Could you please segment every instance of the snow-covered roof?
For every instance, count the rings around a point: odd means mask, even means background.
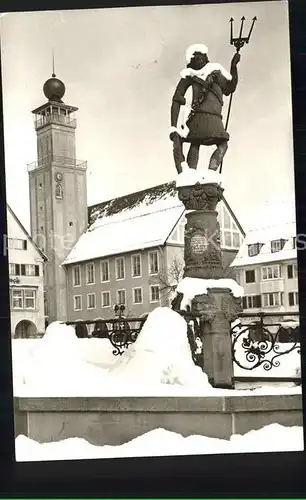
[[[246,237],[234,260],[231,265],[231,267],[245,266],[259,264],[271,263],[286,260],[297,259],[297,251],[294,247],[293,239],[296,235],[296,221],[292,221],[281,224],[264,227],[252,230],[247,233]],[[271,242],[275,240],[286,240],[282,250],[275,252],[271,252]],[[250,257],[248,254],[248,245],[257,244],[258,243],[262,245],[258,254]]]
[[[157,211],[121,220],[119,216],[107,217],[106,220],[98,220],[92,225],[88,231],[83,234],[65,260],[63,264],[69,264],[118,254],[163,245],[169,236],[169,227],[173,228],[183,213],[183,207],[172,207]]]
[[[166,241],[170,233],[184,212],[184,207],[177,197],[174,187],[168,183],[134,193],[99,204],[89,208],[89,228],[79,239],[63,263],[64,265],[138,250],[163,245]]]
[[[163,184],[117,198],[89,207],[88,212],[89,228],[79,239],[62,264],[65,265],[138,250],[164,245],[175,226],[184,213],[185,209],[177,194],[175,181]],[[238,227],[240,222],[234,217]]]
[[[88,214],[89,226],[99,219],[101,221],[106,217],[108,218],[117,215],[121,220],[124,218],[126,219],[145,212],[153,212],[159,209],[175,206],[182,206],[182,203],[178,199],[176,190],[175,181],[152,187],[132,193],[104,202],[94,205],[88,208]]]

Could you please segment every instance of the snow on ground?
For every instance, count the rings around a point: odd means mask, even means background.
[[[23,367],[18,366],[17,375],[15,377],[14,368],[17,364],[17,359],[13,364],[14,395],[18,395],[20,389],[24,387],[32,388],[34,394],[41,392],[44,393],[44,386],[46,394],[55,392],[66,393],[77,391],[84,392],[94,381],[97,386],[104,383],[104,370],[88,363],[83,359],[74,328],[58,322],[55,322],[48,326],[44,336],[24,359]]]
[[[44,337],[38,340],[13,340],[13,379],[14,395],[21,397],[78,397],[95,396],[99,397],[116,396],[144,397],[149,396],[215,396],[253,394],[301,394],[301,388],[294,385],[287,387],[271,385],[264,387],[258,387],[253,391],[213,389],[207,381],[207,377],[200,368],[194,365],[191,358],[186,332],[186,323],[180,315],[168,308],[157,308],[148,317],[138,338],[121,357],[112,355],[113,347],[107,339],[77,339],[74,328],[58,322],[52,323],[48,328]],[[278,367],[269,372],[268,376],[284,376]],[[258,374],[243,371],[245,376]],[[235,366],[235,377],[237,372]],[[239,356],[244,355],[243,351]]]
[[[232,435],[230,440],[226,440],[196,435],[185,437],[179,434],[160,428],[155,429],[132,440],[122,445],[116,446],[95,446],[80,438],[72,438],[61,441],[41,444],[21,435],[15,439],[16,458],[18,462],[30,461],[63,460],[129,457],[187,455],[223,454],[232,453],[276,452],[285,451],[303,451],[303,427],[285,427],[278,424],[272,424],[257,430],[253,430],[244,435]]]
[[[187,164],[183,163],[183,169],[182,173],[178,174],[176,183],[176,187],[190,186],[198,183],[203,184],[212,184],[210,183],[221,185],[222,181],[222,175],[219,173],[210,169],[205,169],[205,171],[197,169],[193,169],[189,168]]]
[[[191,308],[191,302],[195,295],[207,294],[208,290],[212,288],[226,288],[230,289],[235,297],[242,297],[244,294],[244,290],[235,280],[231,279],[207,279],[186,277],[181,280],[178,285],[176,289],[176,293],[183,293],[183,299],[180,308],[185,310],[188,304]]]

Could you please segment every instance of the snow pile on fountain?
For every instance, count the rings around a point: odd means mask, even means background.
[[[187,323],[178,313],[166,307],[159,307],[150,313],[136,341],[124,354],[120,360],[111,368],[110,373],[123,380],[130,379],[130,383],[139,383],[139,379],[148,387],[155,383],[170,384],[176,384],[188,388],[192,391],[199,389],[211,388],[207,376],[199,367],[195,365],[192,359],[187,334]]]
[[[68,326],[60,322],[54,322],[48,326],[45,334],[32,354],[24,368],[23,381],[23,385],[31,390],[29,392],[51,395],[56,395],[64,393],[72,393],[77,390],[86,394],[86,390],[90,390],[90,385],[96,380],[96,384],[102,383],[104,379],[104,371],[90,364],[83,360],[78,339],[72,326]],[[20,387],[17,390],[19,393]]]
[[[217,172],[210,169],[201,170],[197,169],[190,169],[187,164],[183,169],[182,173],[178,174],[176,182],[176,187],[192,186],[198,183],[203,184],[216,184],[221,185],[223,179],[221,174]]]
[[[18,436],[15,441],[17,462],[56,460],[68,460],[98,458],[136,457],[149,456],[194,455],[234,453],[274,452],[289,451],[304,451],[303,427],[285,427],[278,424],[272,424],[257,430],[251,431],[244,435],[232,435],[230,440],[219,439],[196,435],[184,437],[180,434],[160,428],[155,429],[137,437],[130,441],[118,446],[96,446],[81,438],[70,438],[58,442],[44,443],[39,443],[22,435]]]
[[[207,378],[200,368],[194,365],[191,355],[187,335],[187,325],[184,319],[177,313],[168,308],[159,307],[149,315],[137,339],[122,356],[113,357],[111,344],[105,345],[107,353],[99,367],[97,358],[94,364],[86,362],[82,353],[82,340],[77,338],[73,327],[57,322],[53,323],[48,327],[45,335],[24,365],[18,372],[18,386],[14,385],[14,395],[19,396],[71,397],[92,396],[142,396],[204,395],[212,390]],[[85,339],[88,344],[98,339]],[[20,372],[23,368],[22,378]]]
[[[194,297],[197,295],[207,294],[209,289],[216,288],[226,288],[230,289],[234,297],[238,298],[244,296],[244,290],[235,280],[222,278],[220,279],[207,279],[186,277],[181,280],[176,289],[176,293],[183,293],[183,299],[180,308],[183,310],[187,308],[187,305],[191,307],[191,303]]]

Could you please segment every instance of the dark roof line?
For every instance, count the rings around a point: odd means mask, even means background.
[[[146,195],[154,194],[154,193],[163,195],[167,193],[175,195],[176,191],[176,181],[171,181],[131,193],[99,203],[93,205],[88,207],[88,222],[90,226],[95,220],[101,216],[104,210],[106,211],[106,216],[118,213],[126,208],[131,208],[144,199]],[[224,196],[222,198],[224,203],[242,234],[245,238],[245,232],[235,214]],[[99,214],[93,220],[93,212],[99,209]]]
[[[157,198],[169,194],[175,197],[175,182],[169,182],[154,186],[135,192],[131,193],[96,204],[88,207],[88,221],[90,226],[98,218],[102,216],[110,216],[123,211],[124,210],[133,208],[142,202],[147,196],[152,197],[152,201]],[[100,213],[95,214],[95,210]]]
[[[128,197],[134,195],[139,195],[143,193],[147,193],[153,190],[154,189],[168,186],[172,188],[175,188],[175,181],[170,181],[172,182],[168,182],[147,188],[137,191],[130,193],[128,193],[117,198],[113,198],[106,201],[100,202],[90,206],[88,206],[88,210],[93,210],[102,206],[104,206],[114,201],[115,200],[120,200]]]

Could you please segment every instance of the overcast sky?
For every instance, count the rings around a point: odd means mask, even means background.
[[[66,85],[65,103],[79,107],[77,135],[77,159],[88,160],[88,203],[92,204],[172,180],[176,177],[172,154],[172,144],[169,139],[171,97],[185,63],[185,50],[192,43],[204,43],[208,46],[210,61],[220,63],[228,69],[235,50],[229,44],[229,20],[232,15],[237,22],[245,14],[247,31],[253,16],[259,17],[250,44],[242,49],[239,70],[239,86],[234,96],[229,129],[231,138],[223,169],[225,195],[245,230],[280,218],[280,206],[285,217],[294,212],[294,189],[289,35],[287,2],[273,2],[183,6],[19,13],[6,14],[1,19],[7,200],[21,220],[29,230],[29,205],[27,163],[36,160],[36,138],[31,110],[46,102],[41,87],[52,72],[52,46],[55,51],[56,74]],[[208,147],[202,153],[200,165],[205,168],[211,151]]]

